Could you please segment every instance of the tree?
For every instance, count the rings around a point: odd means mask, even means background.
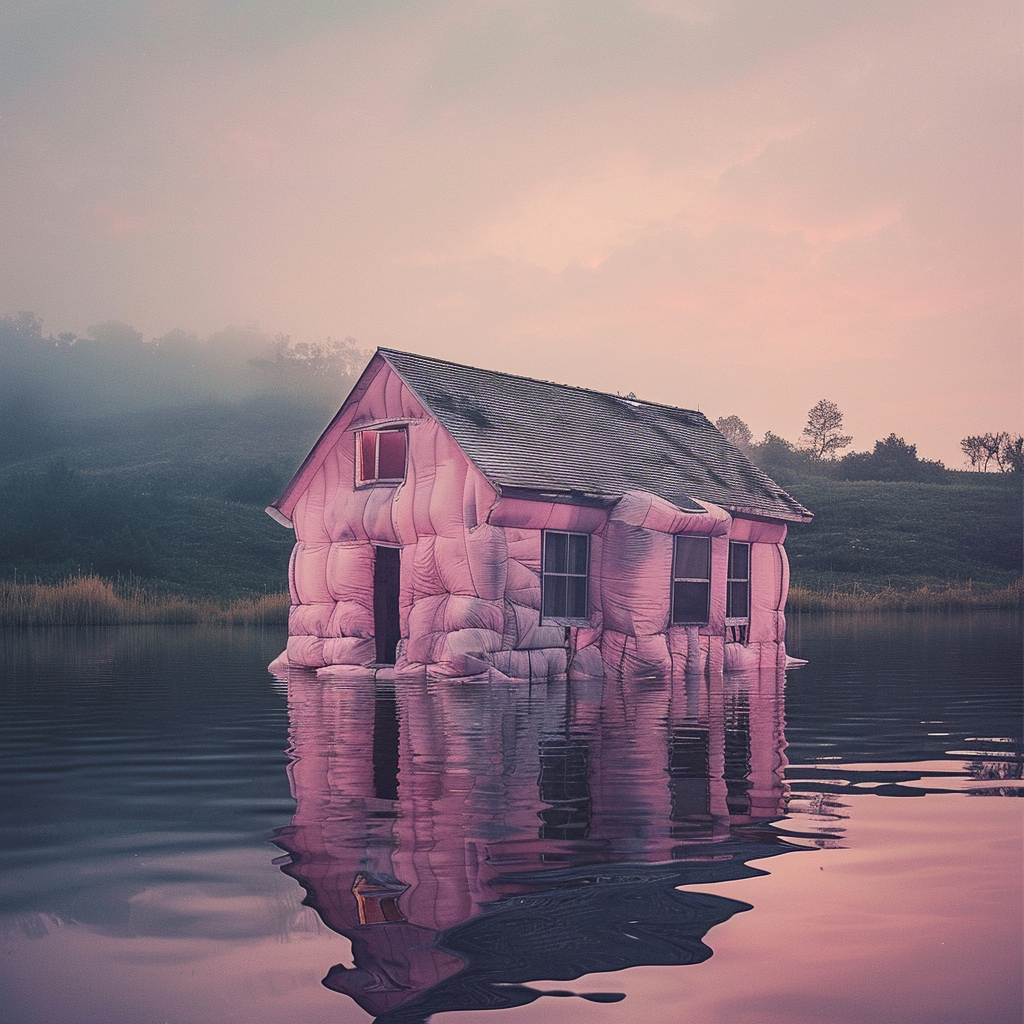
[[[989,460],[994,460],[1000,471],[1003,471],[1002,459],[1001,455],[1004,444],[1009,441],[1009,434],[1005,432],[987,433],[982,436],[982,444],[988,458],[986,460],[986,467]]]
[[[1017,434],[1008,437],[1001,452],[1002,458],[1001,466],[1004,472],[1024,473],[1024,437]]]
[[[339,339],[328,337],[325,342],[292,342],[289,336],[278,333],[270,346],[267,358],[249,359],[249,367],[262,385],[278,393],[302,396],[304,400],[328,405],[335,404],[365,363],[369,355],[357,349],[354,337]]]
[[[920,459],[917,454],[916,445],[908,443],[902,438],[892,433],[886,439],[875,442],[873,453],[848,453],[838,462],[837,471],[840,479],[857,480],[911,481],[942,482],[945,476],[945,468],[941,462]]]
[[[724,437],[742,450],[748,450],[752,444],[753,436],[749,426],[736,415],[717,418],[714,425]]]
[[[748,453],[752,461],[761,469],[774,479],[784,484],[806,474],[820,475],[820,465],[806,449],[798,449],[792,443],[768,430],[762,441],[752,444]]]
[[[981,470],[984,457],[984,449],[980,435],[972,435],[962,439],[960,443],[961,448],[971,468]]]
[[[808,438],[804,445],[816,459],[828,457],[834,459],[837,451],[848,446],[852,441],[852,436],[842,435],[843,415],[836,404],[823,398],[808,412],[808,421],[802,432]]]
[[[1019,448],[1016,435],[1012,436],[1007,432],[1002,432],[968,436],[961,440],[960,445],[971,467],[987,473],[990,464],[994,461],[1000,472],[1013,472],[1015,455]]]

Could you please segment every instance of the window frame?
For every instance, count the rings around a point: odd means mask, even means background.
[[[750,620],[751,590],[751,560],[752,546],[751,542],[735,541],[730,540],[727,567],[726,590],[726,625],[748,624]],[[741,615],[730,614],[730,609],[734,612],[732,596],[734,584],[745,584],[746,590],[745,613]],[[734,566],[733,549],[741,546],[746,548],[746,576],[734,576]]]
[[[365,427],[355,431],[355,484],[357,488],[387,484],[401,483],[405,481],[408,469],[409,447],[408,428],[404,425],[390,425],[377,427]],[[403,435],[403,458],[402,475],[394,477],[381,477],[379,473],[381,453],[380,434],[397,433]],[[374,445],[374,458],[373,477],[367,477],[364,473],[364,434],[375,434]]]
[[[553,530],[541,530],[542,537],[540,571],[541,592],[540,625],[571,626],[589,626],[591,621],[590,612],[590,593],[589,578],[590,572],[591,538],[589,533],[579,531]],[[586,608],[586,615],[580,616],[568,615],[562,616],[546,615],[544,611],[548,591],[548,578],[560,580],[584,579],[584,604]],[[573,573],[568,571],[568,547],[566,572],[547,571],[546,567],[549,536],[584,537],[586,544],[584,573]],[[568,587],[566,583],[566,602],[568,611]]]
[[[673,538],[672,561],[671,567],[670,626],[706,626],[710,623],[712,573],[711,540],[710,536],[690,534],[675,534]],[[706,586],[706,595],[704,619],[677,619],[676,606],[676,591],[678,583],[699,583]],[[701,541],[706,547],[706,556],[707,572],[705,577],[685,577],[676,575],[676,567],[678,559],[678,546],[681,541]]]

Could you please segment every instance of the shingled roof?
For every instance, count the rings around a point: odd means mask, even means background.
[[[710,502],[732,511],[788,521],[808,521],[813,515],[758,468],[699,412],[484,369],[381,347],[377,351],[444,426],[485,476],[505,493],[521,491],[570,500],[613,500],[627,491],[640,490],[660,496],[683,510],[696,509],[694,498]]]

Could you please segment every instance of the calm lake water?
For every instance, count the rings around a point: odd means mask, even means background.
[[[0,1017],[10,1024],[189,1024],[317,1022],[633,1022],[1019,1024],[1022,1018],[1022,621],[1011,613],[792,618],[789,649],[810,663],[784,680],[768,677],[570,685],[386,684],[273,679],[264,668],[284,643],[277,633],[166,627],[0,633],[3,813],[0,849]]]

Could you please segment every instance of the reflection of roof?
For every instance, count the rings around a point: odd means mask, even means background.
[[[578,865],[499,876],[492,885],[499,890],[513,884],[519,893],[498,899],[442,933],[401,919],[367,924],[340,921],[333,915],[335,886],[347,887],[345,873],[330,878],[331,858],[296,849],[297,832],[287,827],[276,836],[276,844],[292,853],[292,863],[281,868],[307,889],[306,904],[314,908],[328,925],[351,940],[355,967],[334,966],[324,980],[325,986],[349,996],[382,1024],[423,1024],[432,1014],[457,1010],[503,1008],[527,1004],[543,994],[524,983],[575,979],[587,974],[612,972],[636,966],[697,964],[713,955],[703,938],[711,928],[751,905],[712,894],[679,890],[677,886],[706,884],[764,874],[745,862],[797,849],[771,829],[755,828],[725,840],[679,848],[680,860],[656,863],[624,862]],[[354,892],[365,876],[356,875]],[[394,892],[404,887],[394,879]]]
[[[378,1024],[420,1024],[436,1013],[470,1009],[497,1009],[527,1004],[543,993],[524,984],[536,980],[561,981],[638,966],[698,964],[711,957],[713,951],[702,941],[708,930],[751,905],[717,895],[679,890],[677,886],[747,877],[764,873],[745,864],[748,859],[784,852],[794,848],[766,833],[763,843],[735,838],[700,849],[707,859],[657,864],[630,863],[608,864],[517,876],[517,882],[529,878],[539,891],[498,900],[474,916],[439,935],[433,946],[464,959],[466,968],[378,1018]],[[337,967],[325,979],[326,986],[346,991],[344,967]]]
[[[389,349],[377,349],[381,355],[445,427],[487,478],[504,489],[520,488],[554,494],[615,497],[634,489],[656,494],[684,510],[697,510],[693,498],[708,501],[732,509],[784,520],[805,521],[812,515],[720,434],[702,413],[498,372]]]

